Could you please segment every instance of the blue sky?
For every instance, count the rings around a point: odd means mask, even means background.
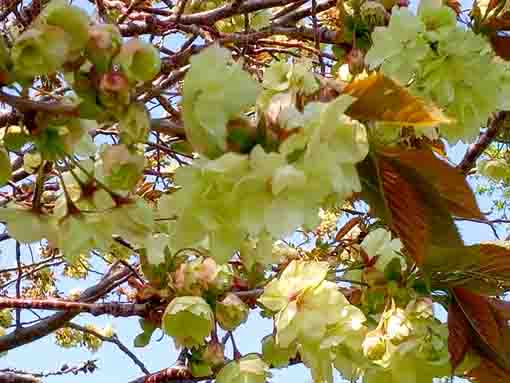
[[[38,372],[58,370],[65,362],[71,366],[89,359],[98,359],[99,369],[91,376],[81,374],[77,376],[69,375],[47,378],[43,381],[50,383],[58,383],[69,382],[77,383],[102,382],[127,382],[142,375],[140,371],[127,356],[117,349],[115,345],[107,343],[95,354],[83,349],[63,349],[55,345],[53,335],[9,352],[6,356],[0,359],[0,368],[10,367]],[[132,341],[140,331],[137,318],[119,319],[105,317],[95,318],[89,315],[82,315],[77,323],[93,323],[102,327],[109,323],[113,325],[120,339],[134,351],[151,372],[170,366],[175,362],[177,355],[171,339],[165,337],[159,342],[154,339],[160,338],[161,333],[154,334],[153,340],[149,346],[143,349],[135,349],[131,347]],[[272,331],[272,321],[260,318],[255,312],[250,317],[249,321],[238,329],[235,333],[238,346],[242,353],[255,352],[260,351],[260,339]],[[494,239],[490,228],[485,225],[470,223],[463,223],[459,226],[466,243],[474,243]],[[276,383],[292,382],[297,383],[307,383],[312,382],[309,372],[301,366],[296,366],[283,370],[274,372],[272,381]],[[14,248],[13,243],[6,243],[1,247],[0,267],[5,266],[6,258],[12,259]],[[449,151],[450,157],[454,162],[458,162],[466,150],[466,145],[458,145]],[[487,210],[489,201],[481,199],[480,204],[483,210]],[[76,285],[67,287],[83,287],[83,282],[76,281]],[[81,6],[85,5],[86,1],[80,0],[74,3]]]

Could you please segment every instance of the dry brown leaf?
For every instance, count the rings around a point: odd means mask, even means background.
[[[387,204],[391,214],[391,221],[390,225],[402,241],[407,251],[417,264],[422,264],[425,253],[425,245],[428,238],[425,218],[426,212],[419,194],[412,185],[403,178],[389,161],[381,157],[378,162],[382,185]]]
[[[462,310],[456,302],[452,302],[449,306],[448,311],[448,349],[453,370],[455,370],[463,360],[468,351],[472,348],[472,330]]]
[[[449,210],[453,215],[464,218],[469,218],[484,219],[483,215],[480,211],[476,199],[463,174],[455,167],[436,157],[432,151],[427,149],[409,150],[404,150],[398,149],[388,149],[383,152],[384,155],[395,159],[404,166],[412,168],[434,186],[446,202]]]
[[[378,73],[350,83],[344,88],[343,92],[357,98],[345,113],[352,118],[362,121],[379,121],[404,126],[434,126],[440,124],[451,122],[438,108],[413,95],[403,86],[382,74]]]

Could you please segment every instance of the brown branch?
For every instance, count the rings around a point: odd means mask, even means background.
[[[16,292],[16,298],[20,300],[21,294],[21,281],[22,277],[21,258],[21,245],[17,240],[15,245],[16,259],[17,269]],[[21,310],[17,308],[16,313],[16,329],[22,328],[21,327]]]
[[[5,5],[5,9],[0,13],[0,21],[2,21],[8,17],[11,12],[13,12],[22,1],[23,0],[10,0],[12,1],[8,2],[8,5]]]
[[[96,364],[96,360],[88,360],[76,366],[69,366],[65,364],[57,371],[34,373],[36,372],[30,372],[14,368],[8,368],[0,370],[0,373],[9,373],[19,375],[24,375],[31,379],[48,377],[53,376],[60,376],[72,373],[75,375],[81,372],[85,374],[94,372],[97,367]],[[0,382],[4,382],[1,377],[0,375]],[[39,380],[37,379],[35,381],[39,382]],[[33,382],[34,380],[29,381]]]
[[[299,2],[299,0],[248,0],[241,3],[235,2],[207,11],[180,16],[179,21],[180,25],[211,25],[223,19],[237,15],[241,15],[260,10],[283,6]],[[177,19],[177,15],[173,15],[163,20],[154,18],[148,21],[132,20],[119,26],[123,36],[132,36],[146,34],[162,35],[175,26]],[[309,9],[292,13],[283,18],[278,21],[278,25],[292,25],[292,20],[298,20],[311,14]],[[328,1],[317,5],[317,12],[321,12],[334,6],[333,0]]]
[[[146,304],[120,303],[113,302],[111,303],[100,303],[96,304],[52,299],[44,299],[4,298],[0,297],[0,309],[8,308],[23,309],[49,310],[54,311],[64,311],[70,313],[89,313],[94,316],[109,315],[116,317],[144,316],[148,312],[149,308]]]
[[[298,1],[285,7],[278,11],[273,15],[271,19],[275,20],[292,12],[296,10],[308,1],[309,0],[298,0]]]
[[[171,382],[180,383],[190,383],[204,381],[209,381],[214,379],[214,376],[200,377],[193,377],[190,370],[181,364],[183,362],[178,362],[178,364],[172,367],[166,368],[159,371],[148,376],[141,377],[131,381],[128,383],[167,383]],[[289,360],[289,365],[301,364],[303,362],[298,354],[296,357]],[[232,338],[230,334],[225,340]]]
[[[0,114],[0,128],[7,127],[5,126],[15,125],[22,121],[23,117],[20,113],[14,110],[10,110],[12,111],[2,112]]]
[[[0,352],[7,351],[21,346],[27,344],[44,337],[50,334],[78,315],[78,312],[59,312],[31,326],[14,331],[4,336],[0,337]],[[87,289],[81,294],[79,299],[84,302],[93,302],[109,292],[116,287],[121,282],[131,275],[131,270],[124,268],[122,270],[102,280],[97,284]]]
[[[35,377],[27,375],[23,375],[12,373],[0,373],[0,382],[3,383],[41,383],[40,379],[35,378]]]
[[[197,382],[211,379],[211,377],[194,378],[191,373],[190,369],[181,365],[177,365],[172,367],[166,368],[150,375],[138,378],[129,382],[130,383],[165,383],[169,382],[184,383]]]
[[[8,94],[4,92],[0,91],[0,102],[6,103],[20,112],[37,111],[58,114],[67,114],[74,115],[78,113],[78,109],[76,105],[71,105],[62,103],[37,101],[27,99],[17,96]]]
[[[160,119],[155,119],[151,120],[151,130],[160,133],[170,136],[174,137],[178,137],[185,140],[185,134],[183,126],[181,124],[173,122],[173,121],[167,118],[162,118]]]
[[[126,37],[145,34],[161,35],[166,33],[170,28],[174,28],[178,19],[180,25],[212,25],[220,20],[240,14],[243,14],[269,8],[283,6],[299,0],[248,0],[241,3],[236,1],[208,11],[199,12],[187,15],[173,15],[163,20],[152,17],[149,21],[132,20],[119,26],[122,35]]]
[[[493,118],[489,121],[489,125],[486,131],[481,134],[476,142],[470,145],[461,161],[457,166],[464,174],[468,174],[475,164],[477,160],[489,146],[496,137],[500,129],[504,126],[506,118],[508,117],[508,112],[501,112],[496,113]]]
[[[145,375],[150,375],[150,372],[135,354],[126,347],[119,339],[115,333],[111,336],[105,336],[93,330],[83,326],[73,323],[69,323],[67,326],[76,330],[87,333],[91,334],[104,342],[108,342],[114,344],[130,358],[142,371]]]
[[[323,12],[337,5],[337,0],[328,0],[324,2],[316,5],[315,10],[313,6],[306,9],[297,10],[282,17],[277,20],[276,23],[278,25],[285,25],[292,26],[302,19],[306,17],[313,16],[314,13],[318,13]]]

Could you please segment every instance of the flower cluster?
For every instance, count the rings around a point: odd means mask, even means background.
[[[445,6],[436,8],[425,5],[420,8],[418,16],[413,15],[407,8],[394,8],[388,27],[377,27],[372,35],[373,45],[367,54],[366,61],[371,68],[381,67],[382,72],[406,84],[412,79],[411,89],[419,95],[432,100],[444,109],[456,122],[441,129],[441,134],[454,144],[458,140],[468,142],[477,136],[481,126],[483,126],[494,109],[507,109],[510,96],[510,66],[496,57],[489,43],[485,38],[457,25],[455,12],[450,8]]]
[[[216,154],[215,159],[199,158],[191,166],[177,169],[175,179],[181,190],[162,198],[159,209],[169,217],[179,217],[169,228],[176,249],[202,245],[209,249],[213,257],[220,263],[227,261],[242,245],[244,238],[256,239],[266,236],[277,238],[290,234],[301,225],[311,228],[316,226],[319,208],[330,201],[340,201],[362,188],[354,165],[364,159],[368,152],[366,129],[363,125],[346,117],[343,113],[353,100],[350,96],[342,96],[328,103],[308,103],[301,113],[292,103],[287,106],[283,114],[293,115],[292,134],[280,142],[277,151],[270,151],[259,144],[254,146],[249,153],[221,152],[226,146],[226,127],[230,119],[240,117],[242,106],[253,98],[250,82],[236,66],[226,67],[226,51],[217,47],[211,47],[193,59],[191,70],[184,84],[184,115],[188,128],[196,135],[203,135],[204,143],[217,142],[212,152],[205,149],[206,154]],[[273,99],[297,87],[303,89],[313,88],[313,78],[294,65],[289,76],[275,76],[283,70],[269,69],[264,80],[266,90],[263,97],[270,93]],[[210,82],[204,82],[201,68],[206,65],[210,74],[211,86],[207,92],[197,89]],[[230,95],[223,85],[237,80],[236,90],[242,89],[243,94]],[[214,110],[215,119],[200,117],[202,112],[207,113]],[[198,150],[202,152],[202,141],[198,141]]]

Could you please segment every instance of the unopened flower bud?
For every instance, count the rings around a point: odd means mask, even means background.
[[[117,54],[122,44],[122,37],[117,27],[111,24],[99,24],[90,28],[89,39],[86,49],[86,54],[90,61],[94,64],[96,71],[101,73],[109,70],[111,65],[112,58]]]
[[[220,326],[224,329],[228,331],[232,331],[247,320],[249,312],[248,306],[238,297],[234,293],[229,293],[222,301],[217,303],[216,308],[216,318]]]
[[[367,1],[363,3],[360,9],[360,14],[363,20],[371,27],[381,26],[385,25],[386,17],[387,12],[382,4],[376,1]]]
[[[161,61],[159,55],[159,51],[152,45],[137,39],[132,39],[123,45],[119,53],[114,60],[114,64],[118,64],[125,75],[126,75],[130,82],[146,82],[151,80],[159,73],[161,66]]]
[[[100,100],[103,105],[112,111],[113,114],[121,116],[124,112],[124,106],[129,104],[130,100],[130,90],[129,83],[125,75],[119,72],[112,71],[104,74],[101,78],[99,86],[100,92]]]
[[[361,50],[353,47],[347,56],[347,63],[349,67],[349,70],[352,75],[356,75],[364,71],[364,56]]]
[[[371,286],[377,286],[386,285],[387,282],[384,273],[378,270],[374,267],[369,267],[371,268],[366,268],[363,272],[363,280],[368,284]]]

